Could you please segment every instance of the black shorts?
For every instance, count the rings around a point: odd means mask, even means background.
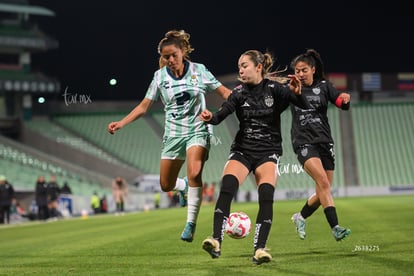
[[[236,160],[242,163],[249,171],[254,173],[257,167],[266,162],[273,162],[276,164],[278,164],[280,157],[280,155],[274,152],[268,152],[264,154],[263,153],[257,154],[251,153],[249,154],[243,153],[239,151],[232,151],[229,156],[227,160]]]
[[[325,170],[335,170],[335,161],[334,144],[330,143],[325,144],[306,144],[299,147],[295,150],[298,160],[303,167],[306,161],[311,158],[315,157],[320,159]]]

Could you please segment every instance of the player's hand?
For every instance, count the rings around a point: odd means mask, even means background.
[[[208,110],[206,109],[202,111],[199,116],[202,121],[207,122],[211,120],[212,118],[212,113]]]
[[[120,129],[121,129],[122,126],[121,126],[119,122],[111,122],[110,124],[109,122],[107,129],[110,134],[114,134],[115,132],[116,131]]]
[[[342,99],[342,103],[344,104],[348,104],[350,101],[350,94],[345,92],[344,92],[340,94],[339,97],[340,98]]]
[[[296,94],[296,95],[300,95],[301,94],[301,90],[302,84],[298,77],[295,75],[288,75],[289,80],[290,78],[289,86],[290,90]]]

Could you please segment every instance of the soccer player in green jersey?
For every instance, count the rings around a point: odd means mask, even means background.
[[[167,32],[158,44],[159,62],[160,67],[154,74],[144,99],[127,115],[120,121],[108,123],[108,131],[112,134],[126,125],[142,117],[150,108],[152,104],[160,98],[164,104],[165,118],[165,126],[161,156],[160,171],[160,184],[162,191],[166,192],[174,190],[180,191],[180,203],[182,207],[188,205],[186,225],[181,235],[182,241],[193,242],[197,219],[202,201],[202,171],[210,149],[211,128],[197,116],[206,108],[205,99],[205,93],[216,91],[226,100],[231,91],[215,78],[211,72],[202,64],[191,61],[189,55],[194,49],[189,43],[190,35],[184,31],[172,30]],[[187,175],[184,179],[178,178],[179,170],[187,159]]]

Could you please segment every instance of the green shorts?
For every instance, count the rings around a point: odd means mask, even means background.
[[[207,149],[207,152],[209,152],[211,145],[211,135],[204,133],[202,134],[197,134],[192,136],[186,137],[163,137],[163,144],[161,152],[161,159],[173,159],[186,160],[186,150],[193,146],[201,146]],[[205,162],[208,158],[208,154],[207,154]]]

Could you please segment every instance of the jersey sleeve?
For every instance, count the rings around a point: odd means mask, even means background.
[[[159,78],[160,70],[159,70],[154,73],[153,78],[146,92],[145,97],[145,98],[155,101],[157,100],[160,94],[160,90],[158,88],[158,81],[157,81]]]
[[[339,108],[343,110],[349,110],[350,104],[350,102],[344,104],[341,99],[339,99],[338,98],[341,93],[341,92],[337,90],[333,84],[327,81],[327,86],[326,84],[327,90],[328,100],[332,103]],[[338,99],[339,101],[338,103]]]
[[[328,100],[332,103],[335,104],[337,99],[340,94],[340,92],[335,88],[333,84],[328,81],[326,81],[326,85],[327,91]]]
[[[291,103],[303,109],[309,109],[310,105],[306,98],[303,94],[299,95],[297,95],[293,92],[292,92],[287,84],[280,84],[280,96],[282,97],[284,104],[282,110],[286,109],[289,105]]]
[[[227,116],[231,114],[235,111],[239,101],[238,98],[239,93],[235,92],[234,93],[232,92],[227,99],[222,105],[218,111],[214,113],[212,119],[207,123],[214,125],[216,125],[222,122]]]
[[[215,90],[223,84],[209,71],[205,65],[201,64],[199,64],[202,79],[207,88],[206,90],[209,92],[211,92]]]

